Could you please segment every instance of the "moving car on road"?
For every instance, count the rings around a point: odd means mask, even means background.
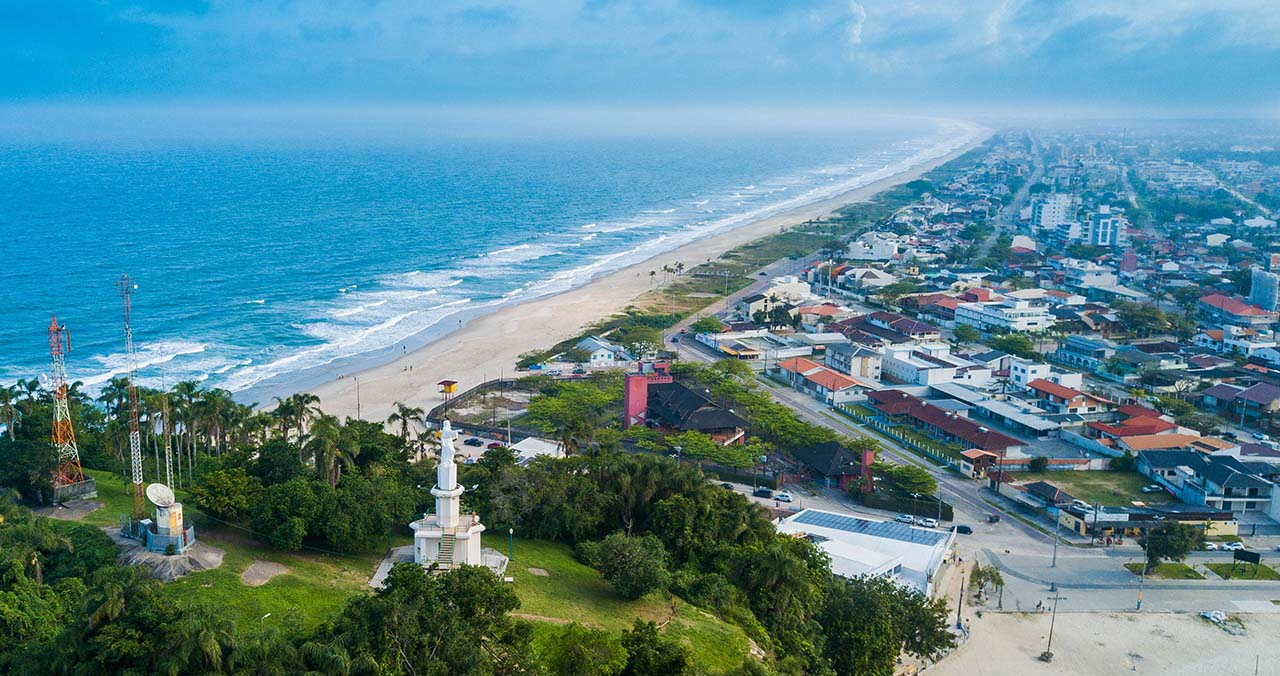
[[[734,484],[727,482],[722,482],[718,485],[722,488],[728,490],[734,490]]]
[[[895,521],[908,524],[915,524],[915,519],[912,515],[906,514],[900,514],[895,517]]]
[[[953,532],[960,534],[971,535],[973,532],[971,527],[967,525],[954,525],[949,529]]]
[[[788,493],[784,492],[781,492],[774,494],[773,499],[781,502],[785,502],[789,503],[792,502],[792,496]]]
[[[1245,549],[1243,543],[1239,542],[1227,542],[1222,545],[1222,550],[1227,551],[1241,551]]]
[[[929,528],[936,528],[938,524],[937,520],[933,518],[924,518],[919,521],[918,525],[922,527]]]
[[[484,445],[484,443],[481,439],[473,437],[469,437],[464,441],[464,445],[475,447],[479,447]]]
[[[756,497],[768,498],[773,497],[773,491],[766,487],[757,487],[753,489],[752,495]]]

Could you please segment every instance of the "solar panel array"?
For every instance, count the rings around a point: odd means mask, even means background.
[[[806,510],[792,518],[792,522],[808,525],[896,540],[913,544],[935,546],[946,538],[945,534],[921,528],[915,528],[899,522],[880,522],[832,513],[810,510]]]

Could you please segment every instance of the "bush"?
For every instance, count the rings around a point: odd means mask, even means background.
[[[1045,472],[1048,468],[1048,458],[1044,456],[1033,456],[1028,463],[1028,470],[1034,473],[1040,473]]]
[[[579,553],[589,565],[595,567],[623,598],[635,600],[647,594],[667,587],[671,579],[667,562],[667,553],[661,541],[654,535],[635,537],[615,532],[596,545],[579,546]]]

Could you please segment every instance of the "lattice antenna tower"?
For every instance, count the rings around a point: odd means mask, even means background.
[[[136,521],[144,518],[142,459],[139,424],[139,407],[136,386],[136,370],[137,360],[130,320],[132,291],[138,287],[127,274],[123,274],[117,284],[122,302],[128,376],[127,391],[129,407],[129,436],[132,486],[133,492],[133,517]]]
[[[65,366],[65,355],[71,351],[69,332],[65,326],[59,325],[55,314],[48,329],[52,369],[51,387],[54,404],[54,415],[51,440],[57,454],[58,462],[53,475],[54,487],[64,487],[84,481],[74,430],[69,411],[68,398],[68,387]]]
[[[164,454],[165,485],[173,489],[172,457],[169,395],[163,364],[161,370],[161,402],[162,430]]]

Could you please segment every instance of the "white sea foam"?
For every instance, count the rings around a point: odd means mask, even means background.
[[[572,245],[562,238],[515,244],[478,255],[455,258],[447,269],[396,274],[378,280],[374,288],[354,293],[355,285],[343,288],[349,306],[321,311],[300,329],[320,344],[279,355],[275,359],[231,371],[225,385],[240,390],[276,376],[399,345],[410,338],[438,326],[457,313],[478,311],[567,291],[595,277],[704,237],[785,211],[825,200],[902,172],[953,151],[976,136],[979,128],[962,124],[949,127],[925,143],[905,144],[894,152],[863,157],[846,164],[826,166],[716,193],[706,193],[689,207],[641,210],[633,218],[583,224]],[[568,246],[580,247],[584,241],[596,246],[625,242],[623,250],[589,253],[585,263],[531,280],[527,276],[541,273],[520,264],[565,253]],[[435,305],[425,305],[423,298],[438,294]]]
[[[176,358],[184,355],[201,354],[208,348],[210,344],[185,341],[162,341],[155,343],[140,342],[136,347],[136,367],[139,371],[171,362]],[[109,381],[114,377],[128,374],[128,358],[123,352],[108,355],[99,355],[92,358],[104,370],[89,376],[78,378],[85,387],[96,391],[100,385]]]

